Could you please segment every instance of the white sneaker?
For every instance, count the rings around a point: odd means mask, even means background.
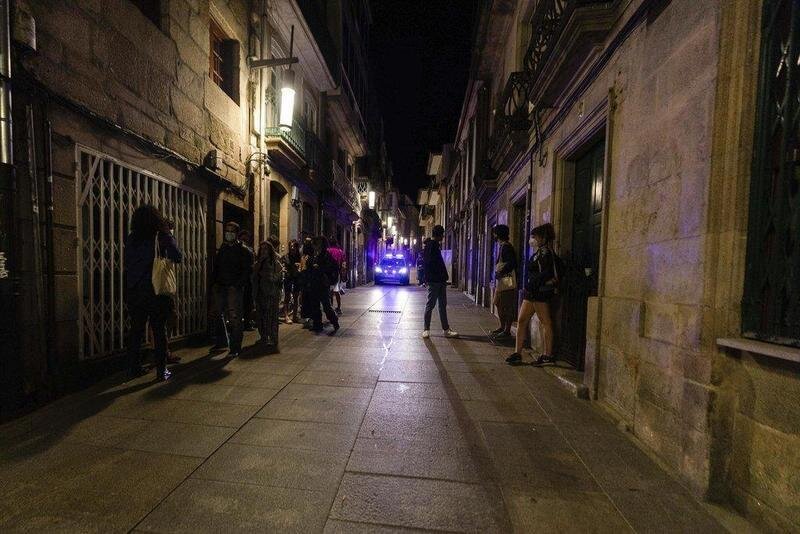
[[[424,330],[422,333],[422,337],[423,339],[427,339],[430,338],[430,331],[428,330]]]
[[[444,333],[445,337],[448,338],[455,338],[459,337],[459,334],[456,332],[452,330],[445,330]]]

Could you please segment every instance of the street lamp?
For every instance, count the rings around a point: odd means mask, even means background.
[[[393,227],[393,218],[392,216],[388,216],[387,219],[387,226],[392,227]]]
[[[376,195],[375,191],[369,191],[368,194],[368,209],[373,210],[375,206],[376,199]]]
[[[294,73],[290,68],[283,73],[281,87],[281,99],[279,119],[279,126],[282,131],[288,131],[292,129],[295,98],[294,77]]]
[[[281,81],[281,104],[279,118],[279,126],[281,130],[286,131],[291,129],[292,125],[295,99],[294,77],[294,73],[290,68],[283,73]],[[292,25],[290,35],[289,57],[277,59],[260,59],[248,58],[249,66],[252,69],[273,68],[283,66],[289,66],[299,62],[298,58],[293,56],[293,49],[294,27]]]

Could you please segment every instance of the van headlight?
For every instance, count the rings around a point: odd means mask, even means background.
[[[399,273],[402,274],[406,274],[408,271],[409,270],[405,267],[403,267],[399,269]]]

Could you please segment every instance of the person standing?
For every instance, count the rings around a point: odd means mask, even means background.
[[[125,298],[131,323],[128,340],[127,355],[128,377],[133,378],[144,375],[147,371],[141,365],[140,350],[148,321],[153,335],[157,380],[167,381],[171,374],[166,367],[167,349],[166,323],[170,314],[169,306],[155,292],[152,281],[153,265],[156,254],[177,263],[182,262],[182,255],[172,235],[164,231],[166,225],[159,211],[153,205],[143,205],[136,209],[132,215],[130,227],[131,231],[125,240],[123,254],[125,289]]]
[[[301,286],[300,300],[301,318],[303,322],[303,328],[311,328],[312,324],[312,308],[311,285],[311,270],[315,253],[312,238],[306,237],[303,242],[301,253],[301,263],[299,276],[300,288]]]
[[[243,289],[242,306],[241,316],[243,320],[244,330],[248,331],[252,331],[254,326],[253,316],[254,302],[253,287],[249,277]],[[244,229],[238,232],[237,238],[246,249],[254,256],[253,239],[250,231]]]
[[[280,297],[283,280],[283,266],[271,242],[265,241],[260,244],[258,259],[254,267],[253,286],[255,292],[257,311],[259,318],[258,328],[260,335],[260,342],[277,350],[279,345],[279,336],[278,338]]]
[[[299,242],[296,240],[292,240],[289,245],[287,253],[282,257],[282,261],[284,268],[284,314],[286,323],[299,322],[298,300],[300,291],[299,276],[302,257],[301,255]]]
[[[516,277],[517,263],[515,250],[509,239],[510,232],[508,226],[503,224],[494,226],[492,232],[493,238],[499,242],[499,256],[495,266],[495,284],[493,300],[500,322],[500,327],[490,333],[496,338],[511,337],[511,327],[516,317],[517,287]]]
[[[346,260],[344,252],[339,246],[336,237],[332,237],[330,240],[330,245],[327,250],[330,254],[337,266],[335,277],[332,282],[330,290],[332,299],[335,298],[336,302],[336,306],[335,311],[337,315],[341,315],[341,295],[342,291],[341,286],[344,279],[343,275],[346,269]]]
[[[551,317],[550,304],[556,294],[559,278],[556,257],[552,249],[552,245],[555,239],[555,233],[552,225],[548,223],[537,227],[531,231],[530,245],[536,250],[527,263],[526,271],[525,296],[519,311],[515,348],[515,352],[506,358],[506,362],[513,364],[521,362],[521,354],[529,329],[529,324],[534,314],[539,317],[543,332],[544,353],[537,358],[534,363],[539,364],[556,362],[556,358],[553,354],[554,333]]]
[[[311,330],[320,333],[323,329],[322,321],[321,306],[328,320],[333,325],[334,331],[329,335],[334,335],[339,329],[338,318],[331,305],[330,290],[331,282],[336,278],[338,267],[328,250],[328,243],[326,237],[318,236],[314,241],[314,255],[309,272],[309,284],[310,310],[313,323]]]
[[[441,243],[444,237],[444,228],[440,225],[435,225],[432,231],[432,239],[426,241],[423,253],[423,268],[428,290],[427,301],[424,316],[424,328],[422,338],[430,338],[430,325],[433,308],[438,305],[440,320],[445,337],[452,338],[458,337],[458,333],[450,329],[446,309],[447,303],[446,296],[447,284],[449,277],[441,252]]]
[[[224,240],[217,252],[214,262],[212,277],[212,290],[214,301],[214,317],[217,323],[222,322],[218,330],[218,344],[213,348],[218,349],[228,347],[230,356],[235,357],[240,354],[243,335],[243,325],[241,312],[244,289],[251,277],[253,262],[253,253],[237,239],[239,228],[238,224],[234,222],[227,222],[224,227]]]

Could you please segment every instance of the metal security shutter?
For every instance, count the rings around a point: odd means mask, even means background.
[[[173,339],[204,331],[206,323],[206,198],[198,192],[173,183],[151,173],[122,163],[110,157],[79,146],[77,150],[78,261],[80,304],[79,316],[80,340],[80,357],[94,360],[124,349],[128,326],[128,320],[124,304],[123,249],[131,215],[139,205],[150,203],[175,222],[175,236],[183,255],[183,263],[177,267],[178,289],[176,301],[177,323],[169,335]]]

